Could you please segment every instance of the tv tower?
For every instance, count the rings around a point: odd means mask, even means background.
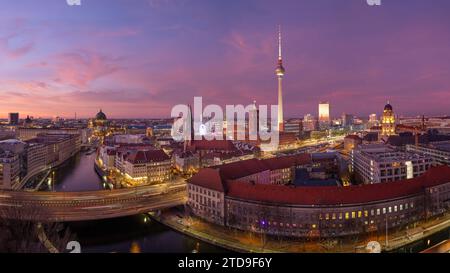
[[[282,43],[281,26],[279,26],[278,35],[278,63],[275,71],[278,79],[278,129],[280,132],[284,131],[284,125],[283,106],[282,85],[282,80],[284,76],[285,72],[285,70],[282,63]]]

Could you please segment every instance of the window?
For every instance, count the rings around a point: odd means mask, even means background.
[[[369,215],[368,216],[368,211],[366,209],[364,212],[364,217],[368,217]]]
[[[347,211],[345,214],[345,219],[348,220],[349,218],[349,214]]]
[[[399,208],[400,208],[400,211],[404,210],[403,209],[403,205],[401,204]]]
[[[394,212],[397,212],[397,206],[394,206]]]
[[[386,208],[383,208],[383,214],[386,214]]]
[[[360,211],[358,211],[358,218],[361,218],[362,216],[362,212]]]
[[[354,212],[352,212],[352,218],[353,220],[356,216],[356,213]]]
[[[392,207],[389,207],[389,213],[392,213]]]
[[[377,209],[377,215],[380,215],[380,209]]]

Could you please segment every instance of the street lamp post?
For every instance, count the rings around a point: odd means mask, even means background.
[[[385,245],[387,249],[388,246],[388,218],[386,213],[386,228],[385,241]]]

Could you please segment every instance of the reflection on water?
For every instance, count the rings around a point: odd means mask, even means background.
[[[100,178],[94,170],[94,162],[96,154],[86,155],[80,152],[79,154],[62,165],[62,166],[55,170],[54,174],[52,174],[53,178],[53,190],[58,191],[85,191],[98,190],[102,189],[102,182]]]
[[[153,220],[149,220],[144,224],[144,215],[136,215],[134,216],[104,220],[67,223],[72,232],[75,233],[82,246],[82,252],[90,253],[93,252],[113,252],[126,253],[130,252],[134,253],[138,252],[155,253],[184,253],[196,251],[203,253],[208,252],[225,252],[225,250],[199,241],[176,232]]]
[[[191,252],[195,250],[202,252],[223,252],[224,250],[188,237],[174,231],[144,215],[136,215],[134,216],[104,220],[90,221],[67,223],[71,231],[76,235],[78,240],[81,244],[82,252],[130,252],[134,253],[141,252]],[[103,182],[94,170],[95,153],[90,155],[81,153],[67,162],[55,171],[50,178],[53,182],[49,187],[47,183],[44,183],[43,187],[48,190],[63,191],[83,191],[98,190],[103,188]]]

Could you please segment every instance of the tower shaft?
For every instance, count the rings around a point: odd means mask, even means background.
[[[278,129],[280,132],[284,130],[284,124],[283,107],[283,103],[282,84],[282,78],[280,75],[278,78]]]

